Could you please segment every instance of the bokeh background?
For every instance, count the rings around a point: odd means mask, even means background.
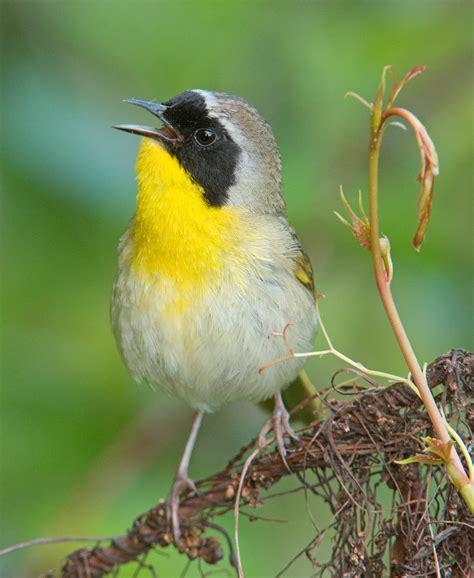
[[[355,101],[342,98],[351,89],[372,100],[383,64],[394,64],[401,75],[419,63],[430,69],[406,88],[399,102],[421,116],[437,145],[441,163],[430,228],[420,256],[411,249],[410,240],[416,226],[418,152],[412,135],[395,129],[387,133],[383,149],[381,187],[382,228],[391,238],[395,269],[394,294],[420,360],[429,361],[451,347],[469,346],[472,305],[470,298],[472,154],[472,7],[468,1],[330,2],[226,2],[2,1],[2,200],[3,300],[1,456],[2,500],[1,545],[48,535],[115,535],[124,532],[134,517],[166,495],[190,425],[191,409],[143,386],[132,383],[119,357],[109,328],[108,305],[115,267],[116,245],[134,209],[134,161],[138,138],[111,130],[112,124],[143,122],[146,113],[121,103],[123,97],[165,100],[186,88],[209,88],[238,94],[253,102],[273,127],[282,152],[288,213],[313,261],[318,289],[326,294],[322,312],[331,336],[340,350],[374,368],[405,375],[406,370],[377,297],[368,256],[332,214],[339,209],[338,187],[342,183],[351,201],[360,187],[365,192],[368,112]],[[241,545],[248,578],[274,576],[315,535],[301,493],[268,503],[260,514],[287,522],[241,522]],[[250,404],[236,404],[206,418],[190,469],[196,479],[217,470],[260,428],[265,414]],[[59,567],[62,557],[76,545],[54,545],[18,552],[0,560],[2,578],[32,577]],[[160,577],[180,576],[186,560],[169,551],[150,558]],[[312,360],[307,368],[315,384],[323,388],[340,364],[330,359]],[[311,576],[310,562],[303,556],[283,575],[293,578]],[[324,526],[329,516],[321,501],[308,504],[318,525]],[[199,568],[192,564],[186,576],[199,576]],[[131,576],[137,567],[128,567],[119,576]],[[290,479],[281,488],[297,486]]]

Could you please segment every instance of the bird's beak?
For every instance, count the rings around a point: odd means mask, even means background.
[[[112,127],[116,129],[154,139],[161,141],[165,141],[169,143],[175,143],[182,140],[180,133],[176,130],[166,118],[165,114],[169,107],[163,104],[156,103],[132,98],[130,99],[125,99],[124,102],[136,105],[146,109],[162,121],[164,125],[163,127],[159,128],[137,125],[117,125]]]

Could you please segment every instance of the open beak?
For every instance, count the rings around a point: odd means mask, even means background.
[[[162,104],[131,98],[123,101],[146,109],[162,121],[164,126],[159,128],[137,125],[117,125],[112,127],[119,130],[170,143],[175,143],[182,140],[182,138],[178,131],[172,126],[166,118],[165,114],[169,107]]]

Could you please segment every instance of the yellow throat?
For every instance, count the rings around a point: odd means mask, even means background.
[[[152,277],[155,273],[173,280],[182,289],[202,283],[211,283],[219,279],[223,262],[224,253],[235,250],[239,245],[237,238],[237,209],[230,207],[211,207],[205,201],[202,188],[191,180],[187,172],[182,168],[177,159],[172,156],[157,143],[145,138],[141,144],[136,165],[138,185],[136,212],[133,227],[133,237],[134,251],[131,264],[137,272]]]

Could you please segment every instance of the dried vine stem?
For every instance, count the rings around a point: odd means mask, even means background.
[[[323,569],[336,562],[338,572],[353,568],[352,576],[361,576],[370,569],[373,576],[382,576],[384,550],[391,544],[391,570],[412,575],[433,567],[433,542],[437,547],[436,565],[446,569],[449,564],[454,575],[464,575],[455,570],[471,563],[466,528],[472,527],[474,521],[457,493],[450,490],[440,469],[432,470],[419,464],[393,465],[395,459],[419,450],[419,433],[431,433],[431,425],[418,397],[404,384],[396,384],[384,389],[371,387],[348,401],[327,397],[328,417],[300,433],[301,447],[292,447],[287,456],[289,465],[306,489],[324,497],[331,507],[337,536],[331,562],[323,564],[313,558],[313,566]],[[211,564],[224,558],[224,551],[218,539],[208,531],[223,530],[209,520],[232,510],[246,451],[254,444],[249,444],[244,452],[238,454],[224,470],[198,483],[199,495],[184,494],[179,513],[183,530],[184,552],[191,559],[199,558]],[[138,561],[155,547],[172,545],[172,538],[165,515],[165,501],[136,519],[127,533],[102,546],[77,550],[68,557],[62,569],[62,578],[99,578],[132,561]],[[472,374],[474,355],[460,350],[453,350],[428,366],[427,376],[430,387],[444,382],[447,386],[439,396],[451,420],[459,421],[461,411],[467,412],[468,419],[473,409],[466,406],[466,401],[472,393]],[[289,473],[276,450],[256,457],[243,484],[241,506],[256,507],[265,501],[265,491]],[[383,479],[396,495],[394,508],[384,520],[373,484],[383,484]],[[430,480],[435,479],[441,490],[429,496]],[[308,556],[320,541],[317,535],[304,551]],[[316,478],[316,483],[309,484],[306,478],[311,470]],[[340,490],[334,491],[335,480]]]

